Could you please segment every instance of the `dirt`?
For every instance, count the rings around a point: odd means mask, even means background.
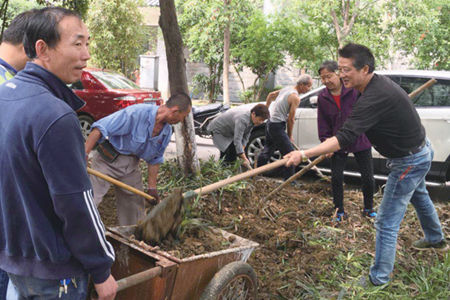
[[[359,269],[367,271],[374,256],[375,234],[373,220],[362,216],[362,192],[345,188],[344,203],[348,218],[340,223],[335,222],[330,183],[318,180],[311,182],[302,182],[288,186],[271,199],[265,201],[264,197],[282,182],[278,180],[261,177],[249,180],[245,188],[233,193],[226,191],[205,196],[198,202],[198,207],[193,209],[195,216],[225,230],[256,242],[260,244],[247,261],[256,271],[258,278],[259,299],[316,299],[309,286],[323,291],[320,296],[329,299],[338,297],[339,287],[332,280],[333,276],[343,280],[360,274],[352,274],[354,267],[343,268],[335,263],[337,257],[345,257],[350,264],[361,264]],[[182,242],[175,240],[161,246],[177,256],[197,254],[201,251],[210,252],[227,246],[226,241],[218,241],[198,226],[185,232]],[[421,237],[420,226],[411,206],[410,206],[401,226],[398,239],[396,264],[408,271],[410,259],[427,259],[427,255],[410,250],[411,243]],[[99,208],[106,227],[116,224],[113,194],[109,193]],[[445,231],[449,228],[450,216],[449,210],[450,202],[436,206]],[[375,197],[375,206],[380,203],[380,192]],[[364,259],[354,261],[353,256]],[[276,216],[272,220],[268,215]],[[268,205],[270,209],[262,209]],[[213,245],[208,244],[213,239]]]

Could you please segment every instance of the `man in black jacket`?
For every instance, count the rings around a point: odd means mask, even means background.
[[[87,174],[83,139],[75,111],[85,104],[66,85],[80,79],[82,71],[90,57],[88,50],[89,38],[87,28],[78,15],[70,10],[56,7],[48,7],[35,12],[30,18],[25,32],[24,43],[25,52],[31,60],[21,72],[0,87],[0,187],[0,268],[6,271],[17,289],[20,299],[69,299],[86,299],[88,275],[91,276],[100,299],[114,299],[117,287],[110,270],[115,257],[113,248],[106,240],[103,226],[92,200],[92,187]]]
[[[339,50],[339,58],[338,62],[340,75],[345,87],[353,87],[361,93],[352,113],[343,126],[335,135],[317,146],[305,151],[295,151],[288,154],[289,160],[286,165],[298,164],[309,157],[336,151],[353,143],[361,134],[365,133],[369,140],[378,152],[388,158],[388,165],[390,171],[375,223],[376,231],[376,251],[374,263],[370,270],[369,278],[372,284],[381,285],[388,282],[394,265],[397,239],[399,228],[409,202],[414,206],[421,224],[425,238],[413,243],[413,247],[417,249],[427,249],[432,248],[441,250],[447,248],[445,240],[435,208],[428,194],[425,184],[425,177],[431,166],[433,151],[427,138],[418,114],[405,91],[390,79],[373,73],[375,64],[374,57],[367,47],[356,44],[349,44]]]

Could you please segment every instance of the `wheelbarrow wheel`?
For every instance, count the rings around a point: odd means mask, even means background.
[[[228,264],[215,274],[205,289],[201,297],[201,300],[243,300],[256,299],[257,291],[257,282],[256,273],[250,265],[241,261],[237,261]]]

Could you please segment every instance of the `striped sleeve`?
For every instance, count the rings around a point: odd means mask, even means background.
[[[111,244],[105,239],[105,229],[98,212],[93,202],[93,197],[92,187],[86,169],[86,165],[83,140],[76,115],[71,113],[63,116],[53,124],[39,141],[38,152],[39,161],[47,183],[52,200],[54,212],[58,219],[58,223],[62,223],[62,233],[68,249],[73,257],[80,262],[83,267],[91,276],[95,283],[103,283],[109,276],[111,267],[115,257]]]

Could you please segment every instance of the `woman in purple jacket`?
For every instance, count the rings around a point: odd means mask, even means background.
[[[322,83],[327,87],[318,95],[318,128],[319,138],[321,142],[335,135],[339,128],[341,128],[351,111],[358,98],[358,91],[353,89],[348,89],[344,87],[337,73],[338,66],[335,61],[325,61],[319,69],[319,73]],[[369,217],[375,217],[376,213],[373,209],[373,196],[374,186],[373,167],[371,151],[371,144],[364,134],[359,137],[355,143],[346,149],[342,149],[331,155],[332,187],[334,205],[337,210],[336,217],[336,221],[342,221],[346,216],[343,203],[343,173],[347,158],[349,152],[353,153],[360,169],[364,199],[364,206],[363,215]]]

